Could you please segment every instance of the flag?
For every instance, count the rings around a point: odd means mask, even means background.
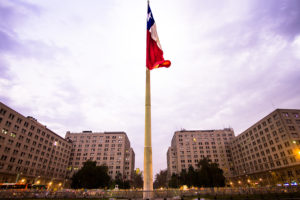
[[[161,67],[169,67],[172,63],[168,60],[164,60],[163,53],[159,40],[156,28],[156,25],[150,7],[148,2],[147,22],[147,36],[146,63],[146,67],[150,70]]]

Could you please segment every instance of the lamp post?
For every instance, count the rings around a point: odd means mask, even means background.
[[[50,189],[52,185],[54,185],[55,180],[54,182],[55,178],[52,178],[48,184],[47,183],[48,187],[47,190],[49,190]]]
[[[21,174],[22,176],[22,172],[20,172],[19,174],[18,172],[15,183],[17,183],[19,180]]]

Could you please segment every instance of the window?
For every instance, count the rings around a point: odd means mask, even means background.
[[[295,127],[293,126],[288,126],[289,130],[291,131],[295,131]]]
[[[5,153],[9,153],[10,152],[10,148],[6,147],[5,147],[4,151]]]
[[[28,122],[24,122],[24,126],[27,127],[28,127],[29,123]]]
[[[16,145],[16,146],[18,149],[21,145],[21,143],[17,142]]]
[[[12,166],[10,165],[8,165],[7,170],[10,171],[12,170]]]
[[[8,158],[6,157],[8,156],[2,155],[0,160],[4,161]]]
[[[282,115],[282,116],[287,117],[289,117],[289,114],[287,112],[283,112]]]
[[[8,127],[10,127],[11,123],[12,122],[6,121],[5,125]]]
[[[293,136],[291,137],[298,138],[299,137],[298,133],[294,132],[290,134]]]
[[[296,162],[296,161],[295,157],[291,157],[290,159],[292,163]]]
[[[18,131],[19,130],[19,126],[15,125],[14,128],[15,131]]]
[[[285,147],[289,147],[290,145],[290,143],[288,141],[284,143],[285,145]]]
[[[2,108],[0,110],[0,114],[4,116],[6,114],[6,110]]]
[[[10,113],[8,118],[12,120],[13,120],[15,116],[11,113]]]
[[[17,166],[19,167],[16,167],[15,171],[17,171],[17,172],[21,170],[21,167]]]

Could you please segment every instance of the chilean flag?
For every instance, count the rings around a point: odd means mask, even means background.
[[[163,56],[163,52],[160,44],[156,28],[156,25],[149,5],[148,3],[147,23],[147,36],[146,63],[146,67],[150,70],[161,67],[169,67],[172,63],[168,60],[164,60]]]

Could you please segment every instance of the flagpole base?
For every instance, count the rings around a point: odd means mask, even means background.
[[[143,200],[152,200],[154,195],[153,194],[153,189],[152,191],[150,190],[148,191],[143,191]]]

